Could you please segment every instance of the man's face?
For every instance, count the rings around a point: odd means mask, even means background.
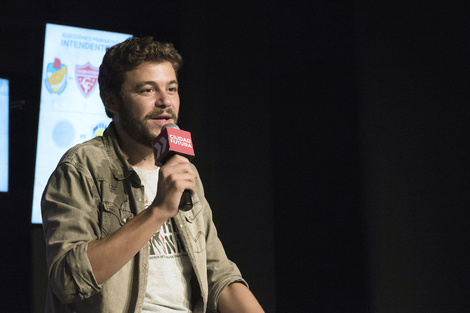
[[[115,116],[115,120],[130,137],[141,144],[151,147],[151,142],[160,132],[163,126],[169,123],[177,123],[177,118],[180,104],[176,74],[170,62],[154,63],[150,62],[146,62],[127,73],[127,76],[121,88],[121,93],[122,101],[119,106],[117,116]]]

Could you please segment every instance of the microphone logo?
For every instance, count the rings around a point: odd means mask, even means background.
[[[167,146],[167,139],[164,137],[160,137],[154,144],[155,151],[156,157],[157,159],[161,159],[161,156],[166,152]]]

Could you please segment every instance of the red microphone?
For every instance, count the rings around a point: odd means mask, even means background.
[[[174,154],[182,155],[190,160],[195,156],[190,132],[181,130],[176,124],[170,123],[163,126],[159,135],[154,139],[152,143],[155,159],[155,164],[158,166],[163,166]],[[185,211],[190,210],[193,206],[190,190],[185,190],[182,195],[178,210]]]

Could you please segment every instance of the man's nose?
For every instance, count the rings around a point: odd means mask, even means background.
[[[164,91],[159,93],[158,93],[155,105],[158,107],[166,107],[171,106],[171,99],[169,95],[165,92]]]

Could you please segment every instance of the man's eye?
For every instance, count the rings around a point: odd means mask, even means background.
[[[144,88],[146,89],[142,89],[143,94],[144,93],[148,93],[153,91],[153,89],[151,88]]]

